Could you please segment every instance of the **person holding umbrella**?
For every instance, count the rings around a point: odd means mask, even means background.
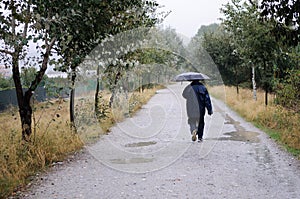
[[[203,133],[205,124],[204,119],[205,113],[205,109],[207,109],[209,115],[212,115],[213,113],[210,97],[208,92],[206,88],[202,82],[204,79],[209,79],[209,77],[203,74],[199,73],[185,73],[177,76],[175,79],[177,81],[192,81],[183,91],[182,95],[186,100],[186,106],[187,110],[188,122],[192,136],[192,141],[196,141],[198,135],[198,141],[201,142],[203,138]]]

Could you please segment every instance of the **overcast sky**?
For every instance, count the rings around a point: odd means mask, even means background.
[[[182,34],[188,37],[193,37],[197,32],[201,25],[208,25],[212,23],[219,23],[218,17],[219,18],[223,16],[220,12],[220,8],[230,0],[155,0],[161,5],[165,5],[164,10],[168,10],[173,11],[169,15],[164,22],[164,26],[170,26],[176,29],[177,32]]]

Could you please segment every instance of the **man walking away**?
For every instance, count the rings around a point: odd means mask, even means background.
[[[196,141],[198,134],[198,141],[201,142],[203,137],[204,125],[205,107],[207,110],[209,115],[212,115],[213,113],[210,97],[208,92],[206,88],[201,82],[197,81],[192,81],[184,90],[182,95],[186,100],[186,104],[188,120],[188,124],[190,125],[190,130],[192,134],[192,141]]]

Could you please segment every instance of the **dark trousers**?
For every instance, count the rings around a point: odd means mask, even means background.
[[[204,118],[204,114],[200,114],[200,117],[189,117],[188,120],[188,124],[190,125],[190,129],[191,133],[196,129],[197,129],[198,139],[203,137],[204,125],[205,127]]]

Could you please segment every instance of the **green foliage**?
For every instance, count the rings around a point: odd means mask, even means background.
[[[21,78],[22,84],[23,84],[25,88],[29,88],[31,86],[32,82],[36,77],[36,76],[38,73],[37,69],[33,67],[29,67],[27,68],[23,67],[22,70],[21,74]],[[46,81],[47,81],[47,75],[44,75],[42,80],[39,84],[39,86],[44,86]]]
[[[45,86],[44,84],[47,93],[47,97],[50,98],[55,98],[64,97],[68,96],[70,88],[69,89],[70,85],[68,84],[70,84],[68,79],[60,77],[56,77],[54,78],[47,78],[46,82],[45,80]]]
[[[150,1],[145,2],[141,0],[126,0],[121,3],[116,0],[108,0],[100,1],[88,0],[79,2],[78,1],[62,3],[61,7],[56,7],[54,14],[64,20],[62,22],[58,28],[52,27],[60,36],[58,39],[58,52],[64,58],[59,60],[61,64],[57,69],[61,71],[66,71],[71,68],[74,71],[79,64],[83,62],[84,58],[91,53],[94,48],[101,43],[104,38],[109,35],[114,35],[123,31],[136,28],[142,26],[152,26],[156,23],[157,19],[154,14],[155,10],[158,5]],[[49,15],[44,11],[53,6],[58,2],[48,0],[46,5],[44,0],[43,3],[44,7],[38,7],[38,14]],[[70,4],[73,8],[70,9]]]
[[[13,83],[12,78],[6,79],[8,78],[5,78],[0,75],[0,90],[3,90],[8,89],[13,87]]]
[[[276,37],[279,41],[283,40],[289,45],[296,46],[299,44],[300,38],[299,39],[300,31],[299,25],[300,23],[300,1],[296,0],[291,1],[289,0],[262,0],[260,6],[261,12],[261,16],[265,18],[265,20],[272,20],[276,21],[276,25],[273,29],[272,32]]]
[[[243,2],[240,0],[232,0],[232,4],[228,3],[222,10],[225,16],[226,17],[222,20],[226,30],[229,31],[237,47],[237,51],[241,56],[243,60],[243,65],[247,67],[255,66],[260,78],[257,79],[257,83],[265,89],[269,89],[270,87],[269,82],[272,82],[272,79],[274,71],[274,61],[279,50],[279,46],[275,39],[270,30],[272,29],[274,24],[270,21],[264,21],[260,19],[260,13],[258,9],[258,4],[250,2],[251,3]]]
[[[202,45],[195,48],[200,58],[203,51],[202,47],[208,52],[219,70],[225,83],[231,85],[250,85],[252,78],[251,68],[253,68],[255,73],[255,84],[259,87],[265,89],[265,100],[266,106],[268,101],[267,98],[269,92],[277,92],[279,86],[286,89],[280,89],[280,104],[290,104],[284,106],[292,106],[295,110],[295,106],[290,103],[298,104],[293,99],[298,96],[293,91],[298,92],[292,81],[296,81],[294,75],[291,81],[290,74],[286,71],[298,70],[300,61],[298,40],[299,42],[299,1],[275,1],[263,0],[261,5],[256,1],[231,0],[231,2],[223,6],[221,10],[224,15],[220,29],[215,24],[200,27],[196,36],[192,39],[192,43],[197,43],[197,40]]]
[[[194,36],[200,38],[204,36],[205,34],[210,33],[217,32],[220,27],[219,24],[213,23],[214,24],[206,25],[202,25],[198,30],[197,34]]]
[[[276,96],[276,102],[281,105],[288,108],[300,113],[300,71],[299,69],[297,70],[292,70],[288,71],[288,74],[283,82],[279,82],[277,83],[277,87],[275,91],[277,95]]]
[[[225,31],[221,26],[213,32],[207,31],[209,32],[203,32],[202,44],[204,48],[210,55],[214,61],[217,66],[219,70],[223,80],[226,85],[238,85],[243,82],[245,82],[250,79],[249,75],[252,75],[248,71],[250,70],[246,67],[242,67],[242,61],[241,56],[238,52],[237,48],[238,48],[236,44],[229,33]]]

